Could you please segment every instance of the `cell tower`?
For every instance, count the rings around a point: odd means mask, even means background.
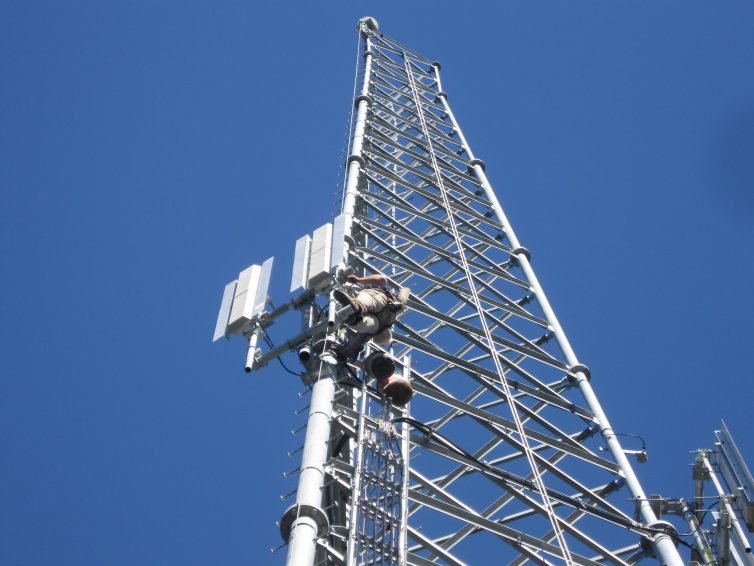
[[[452,111],[440,78],[440,66],[381,33],[374,18],[360,19],[360,63],[340,216],[297,241],[290,300],[271,311],[266,305],[272,259],[246,269],[226,287],[215,336],[241,335],[249,342],[246,371],[258,370],[286,352],[296,352],[311,396],[294,502],[279,521],[289,566],[384,564],[414,565],[503,563],[572,564],[632,564],[647,556],[671,566],[681,565],[676,528],[658,517],[658,503],[644,493],[627,455],[645,459],[645,450],[624,450],[591,385],[589,369],[576,356],[534,272],[529,251],[518,240],[485,173],[485,163],[474,155]],[[391,336],[369,339],[344,362],[333,344],[353,343],[355,314],[342,297],[353,295],[368,274],[388,282],[388,288],[411,290],[407,303],[397,305]],[[282,345],[272,346],[264,330],[283,316],[300,316],[301,328]],[[698,465],[701,478],[707,461],[701,453]]]

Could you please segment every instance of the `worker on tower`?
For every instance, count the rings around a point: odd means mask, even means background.
[[[392,337],[390,330],[398,315],[405,307],[410,293],[409,289],[402,287],[394,294],[388,287],[388,280],[384,275],[376,274],[360,277],[352,274],[342,275],[342,281],[362,287],[354,298],[340,288],[333,291],[333,298],[342,307],[350,307],[351,313],[344,322],[357,334],[344,346],[336,345],[331,348],[331,353],[337,361],[342,362],[355,352],[359,351],[368,340],[372,339],[379,344],[389,343]]]

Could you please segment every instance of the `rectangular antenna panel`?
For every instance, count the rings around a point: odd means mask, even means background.
[[[754,480],[723,420],[721,430],[716,431],[719,447],[717,460],[721,472],[730,491],[737,495],[736,504],[740,510],[749,531],[754,533]]]
[[[261,314],[266,306],[271,273],[274,260],[274,256],[262,263],[261,270],[252,312],[252,317]]]
[[[261,273],[261,267],[257,265],[253,265],[240,272],[228,324],[228,332],[234,334],[240,334],[243,328],[252,318],[258,285]]]
[[[292,293],[307,287],[309,266],[309,258],[312,239],[309,235],[305,235],[296,241],[294,260],[290,292]]]
[[[346,216],[342,214],[334,219],[333,225],[332,246],[332,250],[330,266],[333,269],[345,262],[345,224]]]
[[[237,284],[237,280],[234,280],[226,285],[224,290],[220,308],[218,315],[213,339],[213,343],[220,338],[225,336],[235,291]]]
[[[308,288],[316,288],[329,279],[330,273],[331,250],[332,244],[332,224],[328,223],[314,231],[311,246],[308,280]]]

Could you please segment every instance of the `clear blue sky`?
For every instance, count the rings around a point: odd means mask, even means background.
[[[357,18],[373,14],[385,32],[443,65],[443,84],[468,140],[487,165],[488,174],[578,355],[592,368],[594,386],[616,430],[640,434],[649,442],[650,462],[637,469],[646,491],[672,497],[693,495],[688,450],[711,446],[720,417],[725,417],[750,464],[754,464],[751,424],[754,356],[754,72],[754,4],[747,2],[493,2],[486,3],[402,2],[257,3],[245,2],[4,2],[0,3],[0,289],[0,565],[254,564],[281,563],[267,549],[280,543],[275,523],[287,505],[277,498],[291,487],[279,474],[298,465],[284,454],[297,445],[288,432],[302,421],[290,413],[304,405],[296,379],[273,366],[258,374],[244,375],[241,343],[209,343],[223,286],[244,267],[274,254],[273,301],[286,301],[294,239],[327,221],[336,208],[353,80]]]

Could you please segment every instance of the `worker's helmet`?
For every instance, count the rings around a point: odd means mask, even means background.
[[[400,407],[404,406],[409,402],[413,395],[413,390],[409,381],[399,373],[395,373],[379,381],[377,389],[392,401],[393,405]]]

